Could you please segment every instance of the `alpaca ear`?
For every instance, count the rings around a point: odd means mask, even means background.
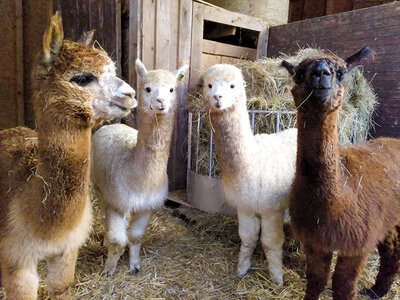
[[[364,61],[373,61],[374,59],[375,53],[370,47],[366,46],[365,45],[362,49],[353,55],[349,57],[345,60],[347,65],[348,71],[359,65]]]
[[[136,71],[139,77],[143,78],[147,73],[148,72],[146,68],[142,62],[137,58],[135,63],[136,67]]]
[[[288,72],[289,72],[291,76],[294,76],[295,74],[295,68],[296,66],[292,64],[285,60],[283,60],[281,64],[284,68],[286,68]]]
[[[64,35],[63,30],[61,14],[57,11],[51,18],[50,23],[45,32],[43,38],[44,62],[49,63],[53,61],[57,58],[64,39]]]
[[[178,69],[173,72],[173,73],[176,77],[177,81],[179,81],[183,80],[187,71],[189,67],[187,64],[185,65],[184,65]]]
[[[83,44],[88,45],[88,46],[92,43],[95,30],[91,30],[91,31],[84,32],[78,40],[77,42]]]

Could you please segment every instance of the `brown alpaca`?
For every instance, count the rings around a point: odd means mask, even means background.
[[[333,251],[338,251],[338,257],[332,281],[333,299],[354,299],[359,275],[372,249],[378,245],[381,262],[375,285],[362,292],[372,298],[382,297],[388,292],[399,267],[400,249],[399,235],[400,231],[400,139],[380,138],[340,149],[338,141],[338,111],[343,102],[344,90],[340,82],[345,74],[364,57],[370,55],[372,51],[366,47],[345,61],[337,57],[330,55],[306,59],[296,67],[287,62],[282,63],[294,77],[295,85],[292,91],[298,111],[298,145],[296,175],[290,196],[290,210],[292,226],[297,237],[303,242],[307,260],[307,287],[305,299],[317,299],[327,283]]]
[[[8,299],[37,299],[38,278],[36,269],[38,260],[46,258],[48,270],[47,286],[52,298],[69,299],[69,287],[73,281],[78,250],[86,238],[91,227],[91,207],[89,199],[89,180],[91,128],[98,121],[126,115],[135,104],[134,91],[131,87],[116,76],[114,64],[104,51],[89,46],[91,35],[87,36],[84,44],[63,40],[62,17],[57,13],[52,18],[43,38],[43,52],[33,75],[34,85],[34,105],[37,124],[37,131],[21,127],[0,131],[0,250],[2,273],[2,283]]]

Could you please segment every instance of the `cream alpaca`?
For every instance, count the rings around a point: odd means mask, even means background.
[[[36,268],[38,260],[46,258],[48,271],[47,286],[52,298],[63,299],[70,299],[69,287],[73,281],[78,250],[86,238],[91,227],[91,206],[89,200],[89,163],[91,128],[97,120],[125,116],[135,104],[133,89],[115,75],[115,66],[105,52],[89,46],[91,35],[87,36],[84,44],[67,41],[63,39],[62,19],[58,13],[52,18],[43,38],[43,52],[34,74],[34,105],[37,124],[37,132],[23,127],[0,131],[0,251],[2,271],[2,282],[8,299],[37,299],[38,278]]]
[[[209,112],[215,139],[215,148],[222,173],[222,181],[227,201],[237,208],[239,224],[239,234],[242,241],[237,270],[237,275],[241,277],[247,272],[251,264],[251,256],[258,240],[261,226],[261,240],[269,265],[269,270],[274,281],[279,284],[283,284],[282,255],[284,213],[288,205],[287,197],[295,174],[296,144],[297,129],[290,129],[274,134],[261,134],[253,135],[246,106],[246,97],[243,77],[239,69],[231,65],[218,64],[211,67],[202,75],[203,95],[206,108]]]
[[[106,239],[108,246],[108,255],[105,265],[104,273],[111,275],[115,272],[118,260],[123,253],[127,244],[129,244],[130,258],[130,269],[132,273],[137,273],[141,267],[140,256],[141,240],[150,219],[151,211],[162,206],[167,196],[168,189],[167,166],[177,104],[177,79],[186,72],[188,65],[183,66],[173,74],[164,70],[147,71],[143,64],[137,59],[136,64],[137,73],[140,79],[141,98],[139,102],[140,112],[139,131],[122,124],[117,124],[103,127],[93,135],[93,150],[92,180],[99,195],[106,204],[106,224],[107,228]]]

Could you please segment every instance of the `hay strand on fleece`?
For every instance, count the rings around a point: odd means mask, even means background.
[[[236,64],[242,71],[246,83],[247,101],[248,110],[291,111],[295,111],[294,102],[291,93],[293,82],[288,72],[281,65],[283,58],[296,65],[308,57],[320,55],[325,51],[318,49],[306,48],[299,50],[295,56],[283,56],[276,58],[265,58],[255,61],[248,61],[244,60]],[[346,77],[343,82],[346,92],[343,106],[339,114],[339,137],[342,145],[352,144],[355,126],[357,142],[366,140],[372,125],[372,115],[378,103],[378,100],[371,86],[364,76],[362,66],[352,70]],[[272,133],[276,131],[277,119],[279,117],[279,131],[296,126],[296,115],[285,114],[273,115],[255,114],[255,133]],[[208,175],[210,130],[204,111],[201,115],[199,158],[194,154],[196,149],[192,149],[192,157],[199,167],[199,173]],[[189,96],[188,108],[196,113],[193,118],[193,128],[197,127],[197,115],[203,106],[201,90]],[[215,159],[213,174],[218,176],[220,172]],[[195,131],[191,141],[196,141],[198,135]]]

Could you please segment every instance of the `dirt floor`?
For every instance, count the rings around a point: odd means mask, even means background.
[[[164,208],[154,213],[143,242],[142,255],[142,270],[136,275],[129,274],[127,251],[123,256],[113,277],[105,277],[102,272],[107,249],[102,246],[103,236],[101,213],[96,208],[96,220],[93,233],[85,246],[81,249],[77,265],[76,280],[73,290],[74,299],[270,299],[302,299],[306,282],[304,278],[305,262],[298,243],[288,238],[284,250],[285,282],[283,287],[276,286],[269,279],[265,258],[261,246],[257,247],[253,257],[251,271],[242,279],[235,277],[235,271],[240,242],[237,232],[237,222],[235,218],[210,214],[187,208]],[[370,286],[375,276],[379,261],[376,251],[371,256],[359,282],[359,289]],[[400,279],[398,275],[389,295],[385,299],[400,299]],[[45,289],[45,282],[41,281],[40,299],[48,299]],[[321,299],[331,299],[330,281]],[[39,272],[43,280],[46,272],[44,264],[40,264]],[[0,290],[0,300],[4,293]],[[360,296],[356,299],[366,299]]]

